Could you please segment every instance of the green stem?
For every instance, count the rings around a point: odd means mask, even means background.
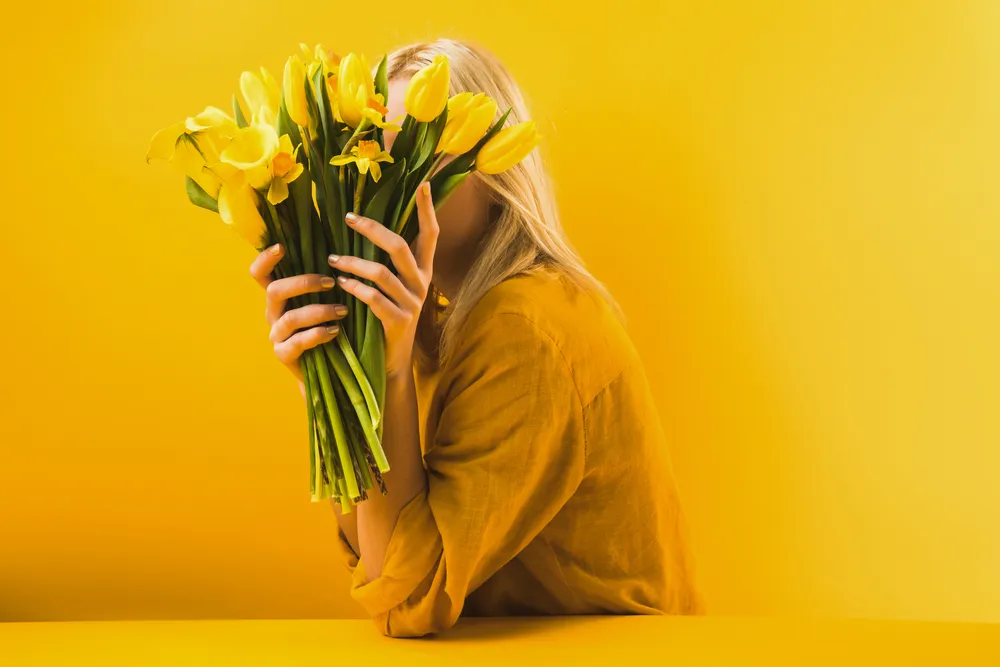
[[[303,366],[309,380],[317,389],[313,391],[315,403],[314,412],[318,418],[317,423],[321,433],[317,450],[322,457],[325,467],[326,475],[330,483],[335,482],[337,477],[334,462],[334,455],[326,425],[329,421],[329,401],[321,400],[321,396],[323,392],[321,382],[317,380],[320,376],[320,367],[325,367],[326,361],[323,354],[315,348],[311,348],[302,355]],[[340,416],[339,405],[334,403],[338,408],[337,415]],[[322,480],[322,469],[318,478]],[[323,499],[330,495],[321,495]]]
[[[409,199],[407,204],[397,223],[399,228],[394,230],[397,234],[402,235],[402,231],[411,215],[415,205],[417,192],[422,184],[430,179],[438,167],[443,161],[448,154],[442,151],[432,164],[428,171],[417,185]]]
[[[336,445],[347,488],[352,500],[360,497],[346,434],[341,416],[336,404],[334,391],[327,365],[319,362],[316,366],[328,415],[333,428]]]
[[[363,311],[367,311],[367,307],[359,298],[357,307],[358,311],[354,320],[354,340],[359,350],[363,347],[367,317]],[[367,175],[359,173],[354,195],[354,212],[358,215],[362,215],[361,206]],[[353,255],[363,258],[366,238],[355,230]],[[370,281],[358,278],[359,282],[371,285]]]
[[[340,350],[345,354],[339,355],[328,345],[323,346],[337,375],[346,391],[357,416],[367,443],[375,459],[379,471],[383,473],[389,471],[389,465],[384,453],[377,431],[380,415],[378,406],[364,372],[351,350],[350,357],[344,350],[350,350],[350,345],[340,342]]]

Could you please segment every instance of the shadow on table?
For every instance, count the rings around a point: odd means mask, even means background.
[[[434,642],[464,642],[503,639],[541,634],[556,631],[571,623],[576,633],[582,625],[599,622],[609,616],[594,616],[529,616],[496,618],[492,617],[474,617],[460,618],[456,625],[447,631],[434,636]]]

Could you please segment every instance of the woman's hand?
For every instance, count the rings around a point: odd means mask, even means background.
[[[377,287],[372,287],[357,279],[341,275],[337,277],[343,289],[367,304],[383,324],[386,341],[386,371],[388,378],[400,372],[412,372],[412,354],[417,322],[433,275],[433,261],[439,229],[430,192],[429,183],[425,182],[418,188],[416,198],[419,223],[419,232],[411,248],[399,234],[393,232],[377,221],[349,213],[345,222],[387,253],[397,271],[398,277],[385,265],[353,256],[330,256],[329,263],[335,269],[371,280]]]
[[[265,316],[270,327],[270,339],[273,344],[275,355],[298,379],[301,392],[305,398],[304,376],[299,363],[300,357],[306,350],[331,340],[339,333],[339,325],[318,325],[343,318],[347,313],[347,307],[341,304],[311,304],[285,311],[287,300],[295,296],[332,289],[335,284],[333,277],[317,274],[306,274],[273,280],[271,273],[284,254],[284,247],[277,244],[261,252],[251,264],[250,274],[266,291]]]

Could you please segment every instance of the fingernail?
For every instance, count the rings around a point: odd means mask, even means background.
[[[276,244],[271,247],[270,251],[272,255],[277,255],[281,252],[281,248],[280,244]]]
[[[335,254],[331,254],[329,257],[329,261],[331,264],[335,264],[340,258],[340,256]]]
[[[337,333],[339,329],[339,325],[334,325],[326,327],[326,330],[328,334],[333,335]]]
[[[354,224],[358,221],[359,217],[354,212],[350,212],[346,214],[345,219],[348,224]]]
[[[324,276],[320,282],[322,287],[327,288],[331,288],[336,284],[333,278],[329,276]]]
[[[337,304],[334,309],[335,314],[338,316],[344,316],[348,313],[348,309],[346,305]]]
[[[430,194],[430,183],[426,180],[422,185],[423,192],[425,196],[431,195]]]
[[[337,277],[337,281],[341,283],[342,285],[346,283],[347,279],[344,275],[340,275],[338,276]]]

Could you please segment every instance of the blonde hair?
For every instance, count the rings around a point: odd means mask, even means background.
[[[485,184],[499,213],[481,242],[479,255],[468,271],[457,293],[452,296],[439,314],[441,295],[432,283],[421,313],[416,339],[415,360],[422,368],[437,369],[454,348],[454,338],[474,306],[489,290],[507,278],[549,267],[558,270],[580,288],[604,298],[622,323],[626,320],[619,305],[605,285],[592,275],[568,239],[561,224],[550,179],[538,149],[513,167],[496,175],[473,172]],[[434,55],[443,54],[449,58],[451,96],[463,92],[484,92],[498,102],[499,113],[512,109],[505,125],[512,125],[530,119],[525,99],[513,78],[494,55],[482,47],[454,39],[439,39],[399,48],[388,55],[387,72],[389,80],[399,77],[408,78],[432,62]]]

